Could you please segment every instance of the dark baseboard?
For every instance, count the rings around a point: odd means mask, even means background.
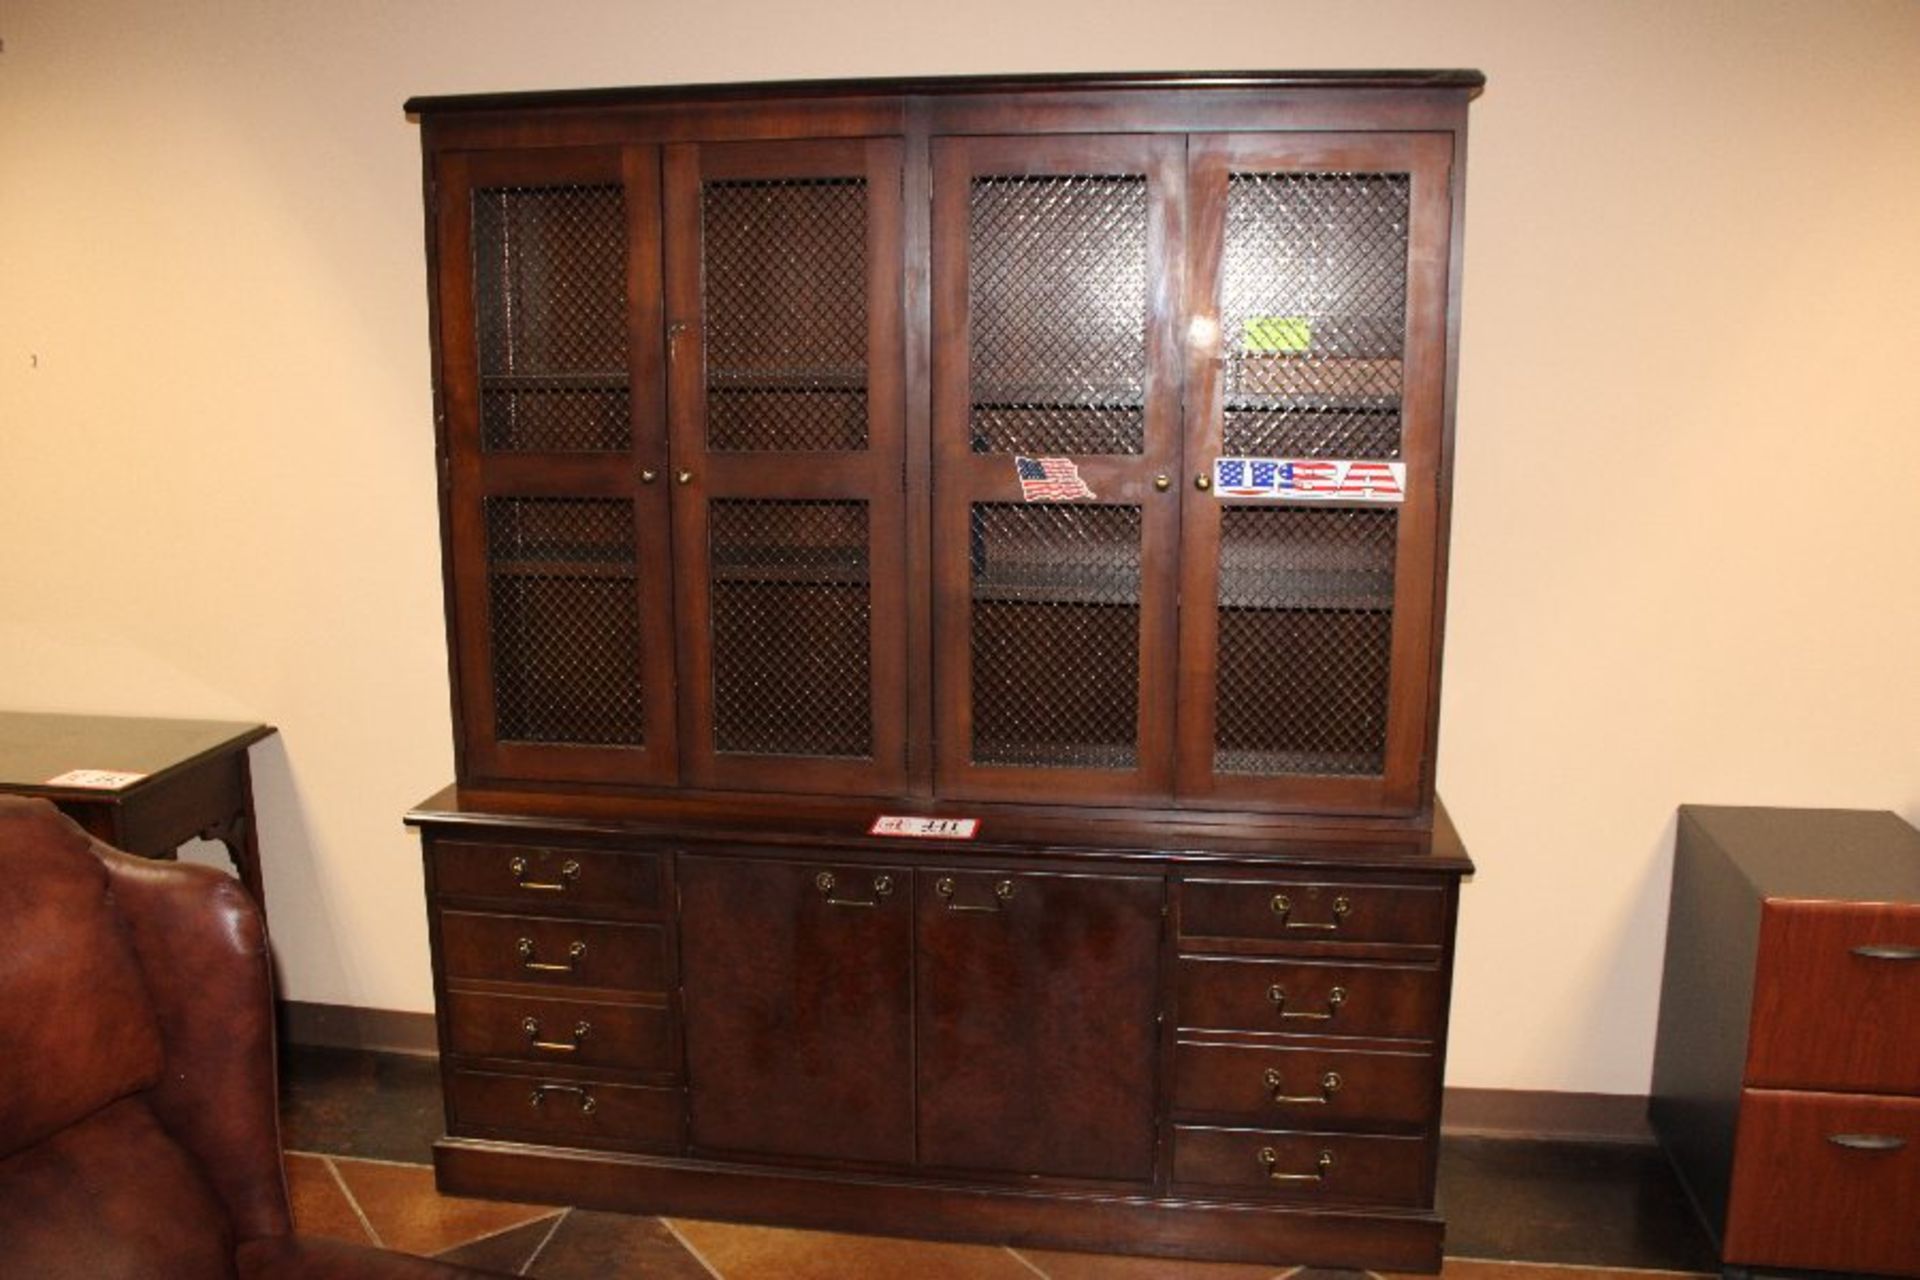
[[[1645,1096],[1449,1087],[1444,1094],[1443,1131],[1450,1135],[1526,1139],[1643,1143],[1655,1141],[1646,1118]],[[279,1007],[281,1037],[293,1045],[427,1056],[437,1055],[438,1043],[434,1015],[294,1001],[286,1001]]]
[[[1444,1095],[1442,1129],[1449,1135],[1598,1142],[1650,1143],[1656,1141],[1647,1119],[1646,1096],[1501,1089],[1447,1088]]]
[[[439,1046],[434,1016],[430,1013],[403,1012],[294,1001],[281,1001],[278,1010],[280,1036],[289,1045],[349,1049],[420,1056],[438,1056]]]

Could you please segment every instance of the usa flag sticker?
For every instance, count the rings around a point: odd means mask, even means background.
[[[1015,472],[1022,489],[1022,497],[1025,502],[1061,502],[1096,498],[1095,494],[1081,477],[1076,464],[1068,458],[1048,457],[1031,458],[1015,455]]]
[[[1285,501],[1348,501],[1402,503],[1405,497],[1406,471],[1405,463],[1373,460],[1232,458],[1222,457],[1214,461],[1214,492],[1217,498],[1246,498]]]

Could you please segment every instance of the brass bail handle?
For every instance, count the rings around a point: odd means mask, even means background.
[[[589,1088],[572,1085],[548,1082],[544,1082],[533,1087],[530,1098],[530,1105],[536,1109],[542,1109],[549,1094],[560,1093],[569,1093],[577,1096],[580,1115],[592,1115],[597,1107],[597,1102]]]
[[[573,1027],[570,1041],[560,1041],[542,1040],[539,1020],[531,1016],[523,1018],[522,1027],[528,1037],[530,1047],[536,1050],[559,1053],[573,1053],[578,1051],[582,1042],[591,1032],[590,1022],[583,1020],[577,1022]]]
[[[1331,922],[1299,922],[1290,918],[1294,904],[1288,894],[1276,892],[1270,901],[1270,909],[1283,923],[1284,929],[1298,931],[1316,931],[1337,932],[1352,909],[1350,898],[1344,895],[1336,896],[1331,907]]]
[[[836,907],[865,908],[877,907],[893,893],[894,885],[891,875],[884,873],[874,875],[871,882],[871,897],[863,899],[843,896],[837,892],[838,880],[832,871],[822,870],[814,876],[814,885],[828,904]]]
[[[1012,879],[1001,879],[993,885],[993,898],[984,905],[965,904],[955,900],[958,886],[953,876],[942,876],[935,882],[935,892],[942,899],[946,909],[951,912],[996,913],[1015,896],[1016,886]]]
[[[530,865],[526,857],[516,856],[510,861],[509,868],[518,888],[531,891],[566,892],[579,878],[582,868],[577,860],[567,860],[559,870],[559,879],[555,881],[537,881],[526,879]]]
[[[1323,1149],[1318,1154],[1315,1173],[1284,1173],[1277,1171],[1279,1156],[1273,1147],[1264,1147],[1258,1152],[1257,1159],[1269,1181],[1280,1183],[1324,1183],[1330,1170],[1334,1165],[1334,1158],[1331,1151]]]
[[[571,973],[576,972],[578,962],[586,953],[586,944],[582,941],[574,941],[568,948],[566,962],[546,962],[538,960],[536,946],[532,939],[522,936],[517,943],[517,951],[523,969],[533,972]]]
[[[1285,1006],[1288,998],[1286,991],[1280,984],[1273,984],[1268,988],[1267,997],[1282,1019],[1324,1021],[1333,1019],[1348,997],[1344,987],[1336,986],[1329,990],[1326,998],[1327,1008],[1325,1012],[1287,1010]]]
[[[1269,1092],[1271,1103],[1282,1105],[1329,1105],[1333,1097],[1343,1086],[1343,1080],[1339,1072],[1329,1071],[1323,1074],[1320,1080],[1321,1093],[1314,1095],[1288,1095],[1283,1092],[1284,1080],[1281,1072],[1276,1068],[1269,1067],[1264,1071],[1263,1080]]]

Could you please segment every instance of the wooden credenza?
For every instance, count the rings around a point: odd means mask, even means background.
[[[1733,1275],[1758,1267],[1911,1276],[1920,1271],[1920,1013],[1920,833],[1892,813],[1686,806],[1680,814],[1651,1118]]]
[[[449,1121],[437,1165],[448,1190],[638,1210],[1197,1257],[1436,1270],[1443,1236],[1433,1186],[1458,881],[1472,866],[1433,794],[1466,108],[1477,73],[887,81],[422,99],[443,529],[459,781],[421,806]]]

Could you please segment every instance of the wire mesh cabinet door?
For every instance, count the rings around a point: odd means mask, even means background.
[[[1137,799],[1171,791],[1175,556],[1179,505],[1178,251],[1184,175],[1179,137],[936,138],[933,153],[933,474],[937,787],[946,796],[1044,800]]]
[[[695,785],[872,794],[899,789],[905,777],[905,661],[901,146],[896,139],[671,145],[666,150],[668,347],[684,774]]]
[[[1451,145],[1447,134],[1303,134],[1196,136],[1190,149],[1188,493],[1182,529],[1181,700],[1178,783],[1182,796],[1206,802],[1410,813],[1422,804],[1424,763],[1430,749],[1438,504],[1444,410]]]
[[[657,150],[634,148],[450,153],[439,157],[435,174],[438,351],[453,579],[456,692],[464,777],[671,784],[676,775],[668,508],[663,486],[647,484],[666,459],[659,295],[660,234]]]

